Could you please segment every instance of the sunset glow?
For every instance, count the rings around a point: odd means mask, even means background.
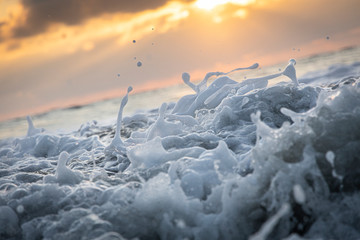
[[[231,4],[243,6],[250,4],[255,2],[255,0],[214,0],[210,1],[206,0],[197,0],[195,3],[196,6],[201,9],[207,10],[211,10],[218,6],[231,3]]]

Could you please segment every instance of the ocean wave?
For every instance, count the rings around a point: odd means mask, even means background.
[[[100,126],[94,121],[82,125],[79,130],[68,134],[55,134],[35,127],[29,117],[29,129],[26,137],[2,140],[0,146],[0,237],[12,239],[20,238],[27,239],[198,239],[360,239],[360,177],[360,78],[352,74],[359,65],[339,66],[317,73],[310,73],[298,81],[295,69],[295,61],[291,60],[283,72],[239,82],[220,72],[209,73],[198,85],[190,82],[190,74],[183,74],[184,83],[194,90],[194,94],[185,96],[176,103],[163,103],[159,109],[123,118],[122,114],[127,102],[131,100],[130,87],[121,103],[117,123],[109,126]],[[284,76],[289,80],[268,87],[269,80]],[[209,84],[209,78],[216,76],[215,80]],[[248,68],[257,68],[256,64]]]

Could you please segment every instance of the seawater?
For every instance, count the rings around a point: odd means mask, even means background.
[[[137,101],[130,86],[118,103],[112,121],[100,124],[89,119],[74,131],[65,132],[44,130],[38,121],[33,122],[29,116],[24,136],[0,140],[0,239],[241,239],[360,239],[360,68],[360,62],[354,61],[333,64],[333,58],[322,55],[306,59],[320,65],[317,69],[301,74],[301,61],[291,59],[280,66],[270,67],[263,74],[251,76],[252,70],[241,70],[227,74],[217,72],[207,74],[203,81],[196,83],[189,82],[191,73],[184,73],[181,77],[191,92],[172,101],[164,101],[153,108],[126,114],[131,102]],[[330,53],[343,56],[359,49],[347,49],[340,53]],[[60,111],[81,111],[83,108]],[[296,70],[302,76],[296,79]],[[331,66],[326,65],[327,59]]]
[[[105,100],[82,106],[54,110],[33,116],[32,117],[37,126],[41,126],[49,131],[63,132],[64,133],[76,130],[84,123],[94,120],[101,124],[106,125],[114,121],[121,99],[120,97],[115,99]],[[300,79],[306,74],[313,72],[320,74],[322,70],[325,71],[332,67],[349,64],[360,61],[360,47],[349,47],[338,51],[319,54],[300,59],[296,59],[297,63],[296,68],[298,76]],[[141,93],[133,94],[132,98],[124,112],[125,115],[131,115],[137,112],[145,111],[157,108],[164,102],[175,102],[184,95],[189,94],[193,91],[183,84],[173,86],[154,90]],[[0,139],[12,137],[20,137],[25,135],[27,130],[26,118],[17,118],[11,120],[0,122]],[[247,72],[236,72],[229,75],[238,81],[242,81],[247,78],[267,75],[281,70],[287,63],[280,63],[269,66],[262,67],[260,63],[260,68]],[[270,81],[270,85],[275,83],[280,80]],[[181,73],[179,73],[179,79],[181,79]]]

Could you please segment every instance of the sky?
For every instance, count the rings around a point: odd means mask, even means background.
[[[42,112],[55,108],[84,104],[103,99],[122,96],[130,84],[138,92],[181,83],[181,74],[188,71],[194,79],[200,79],[209,71],[228,71],[234,68],[248,66],[256,62],[263,66],[284,62],[291,58],[298,58],[313,54],[339,49],[360,44],[360,0],[180,0],[174,1],[154,0],[0,0],[0,121]]]

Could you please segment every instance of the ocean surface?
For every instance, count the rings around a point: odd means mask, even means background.
[[[227,73],[217,72],[208,73],[203,80],[195,83],[189,81],[191,73],[182,73],[183,85],[132,95],[132,88],[124,89],[124,97],[66,109],[59,109],[25,119],[17,119],[1,123],[0,158],[0,239],[238,239],[292,239],[360,239],[360,47],[355,47],[286,62],[267,67],[252,66]]]

